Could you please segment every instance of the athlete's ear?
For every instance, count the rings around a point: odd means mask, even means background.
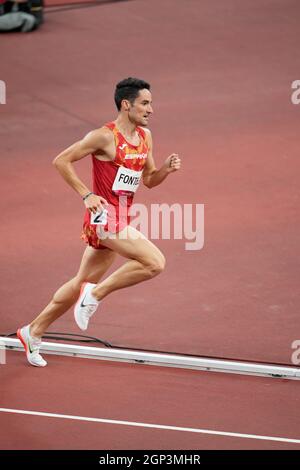
[[[123,105],[123,109],[126,111],[129,111],[130,109],[130,101],[129,101],[125,99],[123,99],[121,104]]]

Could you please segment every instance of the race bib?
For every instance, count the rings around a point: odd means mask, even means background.
[[[112,190],[116,192],[123,191],[135,193],[139,185],[142,174],[142,171],[136,171],[120,166],[116,175],[112,188]]]
[[[94,225],[106,225],[107,221],[107,216],[108,212],[105,208],[104,210],[99,212],[93,213],[91,213],[90,218],[90,223]]]

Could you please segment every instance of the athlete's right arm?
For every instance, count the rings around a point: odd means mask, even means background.
[[[67,183],[82,197],[83,197],[92,191],[79,179],[74,169],[73,163],[89,155],[100,151],[104,152],[110,143],[111,133],[102,128],[90,132],[81,140],[75,143],[63,151],[53,160],[53,164]],[[102,205],[108,204],[105,199],[92,193],[84,202],[86,207],[92,212],[103,209]]]

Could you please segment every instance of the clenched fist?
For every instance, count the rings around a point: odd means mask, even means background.
[[[181,160],[178,155],[173,153],[167,158],[165,162],[165,166],[167,170],[169,173],[174,172],[180,169],[181,165]]]

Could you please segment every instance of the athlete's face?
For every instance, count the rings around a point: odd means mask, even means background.
[[[132,105],[129,101],[128,112],[128,117],[130,121],[137,125],[146,126],[148,125],[149,117],[153,113],[152,102],[152,97],[150,91],[145,89],[139,91],[139,94],[135,100]]]

